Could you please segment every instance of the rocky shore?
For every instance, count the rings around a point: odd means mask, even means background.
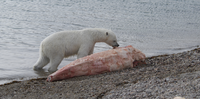
[[[46,78],[34,79],[23,81],[15,81],[8,84],[0,85],[0,99],[118,99],[116,98],[123,99],[168,99],[172,99],[177,96],[183,97],[187,99],[200,99],[200,47],[191,51],[176,54],[164,55],[156,56],[147,58],[146,61],[147,64],[143,65],[140,65],[136,67],[122,70],[113,72],[90,76],[85,76],[77,77],[60,81],[52,82],[46,82]]]

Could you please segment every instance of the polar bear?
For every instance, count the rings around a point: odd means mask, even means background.
[[[93,54],[94,46],[96,42],[104,42],[113,47],[118,47],[119,45],[117,42],[116,35],[110,30],[98,28],[87,28],[89,29],[78,30],[66,31],[55,33],[49,36],[42,41],[40,45],[40,55],[38,60],[34,66],[34,70],[38,70],[41,69],[50,62],[50,66],[48,70],[49,72],[53,72],[57,70],[57,68],[63,59],[63,58],[78,54],[77,55],[77,58],[80,58],[88,55]]]

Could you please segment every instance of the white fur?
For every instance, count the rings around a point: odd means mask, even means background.
[[[34,67],[35,70],[41,69],[50,62],[50,66],[48,70],[51,72],[52,72],[56,71],[59,64],[60,64],[64,57],[68,57],[77,54],[77,58],[80,58],[88,55],[93,54],[93,52],[94,46],[96,42],[104,42],[113,47],[119,46],[115,35],[112,31],[105,29],[93,28],[89,28],[91,29],[78,30],[70,31],[66,31],[55,33],[49,36],[42,41],[40,45],[40,56]]]

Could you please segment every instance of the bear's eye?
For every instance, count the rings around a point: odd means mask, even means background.
[[[116,42],[116,40],[112,41],[115,42]]]

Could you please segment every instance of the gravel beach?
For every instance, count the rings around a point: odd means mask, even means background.
[[[200,48],[198,48],[193,50],[176,54],[164,55],[149,57],[145,60],[147,64],[144,65],[140,65],[136,67],[122,70],[113,72],[110,72],[102,74],[90,76],[85,76],[77,77],[60,81],[52,82],[46,82],[46,78],[33,79],[24,81],[15,81],[11,83],[0,85],[0,99],[118,99],[116,98],[123,99],[121,98],[128,99],[172,99],[177,96],[183,97],[187,99],[200,99]]]

